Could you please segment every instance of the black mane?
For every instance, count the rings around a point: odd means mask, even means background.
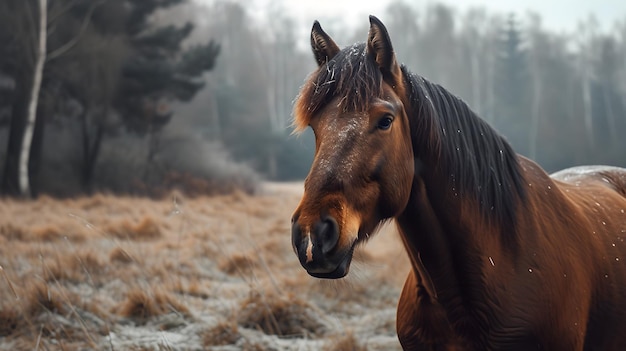
[[[403,65],[402,69],[405,81],[408,85],[409,99],[414,105],[406,107],[410,120],[415,153],[418,158],[431,161],[439,168],[442,176],[447,177],[453,192],[459,196],[473,196],[477,201],[485,217],[503,224],[514,222],[516,207],[525,196],[524,180],[517,155],[505,138],[472,111],[467,104],[441,86],[428,81],[422,77],[412,74]]]

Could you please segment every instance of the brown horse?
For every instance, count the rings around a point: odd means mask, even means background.
[[[312,277],[339,279],[348,273],[354,248],[374,233],[381,222],[394,218],[413,266],[398,303],[397,332],[405,350],[626,350],[626,200],[626,170],[613,167],[582,167],[562,171],[550,177],[536,163],[516,154],[504,138],[472,112],[466,104],[441,87],[426,80],[398,64],[386,28],[377,18],[371,17],[368,41],[341,50],[315,21],[311,35],[312,50],[319,66],[303,86],[294,108],[296,131],[310,126],[316,135],[316,152],[301,201],[292,218],[292,244],[301,264]]]

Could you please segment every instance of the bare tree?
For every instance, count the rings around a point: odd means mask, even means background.
[[[467,11],[462,19],[462,29],[459,34],[460,44],[464,46],[466,52],[469,60],[469,89],[467,99],[474,110],[489,121],[493,121],[494,98],[493,94],[495,75],[495,60],[498,52],[497,38],[499,33],[497,29],[501,26],[499,17],[494,17],[488,14],[484,8],[475,8]]]
[[[544,73],[540,64],[541,57],[548,49],[541,28],[541,18],[535,14],[530,14],[527,33],[530,47],[529,52],[529,63],[531,86],[531,94],[530,98],[531,102],[530,111],[531,116],[528,145],[529,155],[531,159],[536,159],[537,155],[537,143],[539,131],[540,113],[540,109],[543,92],[543,79]]]
[[[626,20],[621,22],[616,25],[616,29],[618,38],[618,53],[620,62],[618,64],[619,69],[617,83],[622,102],[622,106],[626,109]],[[622,123],[626,124],[626,116],[622,116]]]
[[[615,38],[608,36],[604,36],[599,40],[600,52],[596,67],[597,76],[602,88],[602,102],[604,105],[604,113],[608,127],[608,137],[610,146],[615,146],[618,139],[617,131],[618,126],[616,116],[616,112],[614,106],[614,95],[617,95],[619,88],[616,79],[619,73],[619,61]]]
[[[583,112],[583,118],[588,141],[589,145],[594,146],[594,130],[592,108],[591,86],[593,78],[593,65],[596,42],[598,26],[597,20],[592,15],[584,22],[579,23],[579,33],[577,42],[579,49],[579,70],[581,77]]]

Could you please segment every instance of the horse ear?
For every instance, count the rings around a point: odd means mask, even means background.
[[[332,39],[328,34],[324,32],[322,28],[318,21],[315,21],[311,33],[311,46],[316,60],[319,66],[323,65],[335,56],[340,50],[336,43]]]
[[[384,78],[389,79],[394,79],[400,75],[400,68],[397,62],[390,38],[386,28],[383,24],[377,17],[370,15],[370,27],[367,44],[367,53],[373,58],[380,68]]]

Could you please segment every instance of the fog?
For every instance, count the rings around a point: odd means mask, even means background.
[[[252,192],[259,179],[280,180],[304,179],[312,160],[314,145],[311,132],[294,137],[291,127],[291,106],[306,76],[316,67],[307,41],[313,18],[319,19],[325,29],[342,47],[366,39],[369,13],[376,14],[387,26],[398,57],[411,71],[441,85],[457,95],[492,126],[505,135],[518,153],[532,158],[549,171],[582,164],[626,165],[626,140],[622,135],[626,128],[626,17],[622,3],[527,2],[517,7],[504,2],[435,2],[414,6],[402,1],[363,3],[297,2],[229,1],[175,1],[176,5],[164,7],[151,0],[151,5],[134,12],[137,1],[112,0],[90,9],[88,2],[78,1],[67,11],[62,11],[65,1],[51,2],[48,15],[65,20],[49,24],[48,54],[61,54],[45,63],[29,170],[34,192],[65,196],[94,191],[161,193],[163,184],[201,180],[203,189],[225,189],[241,185]],[[14,193],[15,167],[32,70],[32,39],[35,32],[23,19],[37,14],[34,1],[10,1],[0,5],[0,34],[3,49],[0,53],[0,166],[4,193]]]

